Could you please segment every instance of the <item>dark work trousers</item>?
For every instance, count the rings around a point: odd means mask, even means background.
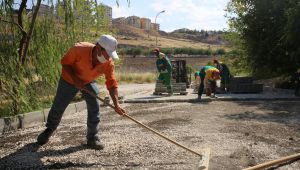
[[[199,96],[201,97],[204,90],[204,76],[203,78],[201,77],[200,76],[201,81],[199,86],[198,95]],[[216,81],[209,81],[209,88],[211,89],[211,93],[215,94],[216,92]]]
[[[216,81],[210,81],[210,85],[211,91],[214,95],[216,91]]]
[[[200,96],[201,98],[204,88],[204,79],[205,77],[204,76],[200,76],[200,80],[201,80],[198,91],[198,96]]]
[[[71,101],[79,90],[74,86],[65,81],[63,78],[60,78],[55,98],[52,106],[49,112],[49,114],[47,120],[46,127],[55,130],[59,124],[65,110]],[[96,98],[87,93],[83,91],[82,94],[84,99],[85,99],[87,106],[88,115],[87,116],[87,139],[94,138],[98,132],[98,125],[100,121],[99,103]],[[85,85],[86,89],[92,92],[96,95],[100,94],[95,81]]]

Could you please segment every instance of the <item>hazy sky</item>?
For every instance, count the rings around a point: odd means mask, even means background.
[[[121,17],[125,17],[134,15],[136,16],[148,18],[154,23],[155,21],[155,17],[160,11],[165,10],[166,12],[161,14],[157,17],[157,21],[160,25],[160,29],[169,32],[181,28],[185,28],[201,30],[201,29],[208,30],[222,30],[228,28],[224,10],[229,0],[130,0],[130,6],[128,6],[127,0],[119,0],[119,8],[117,5],[115,0],[101,0],[98,1],[112,7],[113,13],[113,18]]]

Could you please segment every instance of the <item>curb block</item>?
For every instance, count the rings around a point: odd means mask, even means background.
[[[4,118],[4,125],[2,133],[9,132],[7,131],[15,130],[21,127],[21,122],[22,122],[21,120],[23,116],[21,115],[17,116],[7,117]]]
[[[44,121],[44,115],[43,111],[33,111],[35,112],[31,112],[23,114],[22,124],[21,128],[25,128],[32,127],[36,125],[42,125]]]
[[[71,103],[73,104],[69,104],[65,110],[63,114],[66,115],[73,113],[76,113],[76,103]]]
[[[50,109],[51,108],[45,108],[47,109],[43,109],[42,113],[43,111],[44,121],[42,122],[46,122],[47,120]]]
[[[22,128],[34,127],[36,125],[43,125],[47,120],[50,109],[51,108],[47,108],[39,111],[35,111],[18,115],[16,116],[0,118],[0,135],[1,135],[9,131],[16,130]],[[64,113],[64,115],[78,112],[82,111],[86,109],[86,105],[85,101],[81,101],[83,102],[80,102],[69,104]]]
[[[0,120],[0,136],[3,132],[4,128],[5,125],[4,120],[2,117]]]

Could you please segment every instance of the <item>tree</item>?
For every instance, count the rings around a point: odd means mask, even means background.
[[[295,20],[299,12],[299,3],[295,0],[258,0],[260,1],[252,0],[231,0],[227,7],[227,16],[229,20],[230,31],[236,35],[235,39],[241,39],[239,46],[245,52],[245,56],[242,60],[246,61],[253,74],[257,76],[273,76],[291,72],[294,70],[296,61],[295,52],[298,48],[300,42],[295,40],[290,42],[291,35],[296,36],[300,31],[298,23]]]
[[[300,5],[299,1],[295,0],[290,0],[289,5],[286,11],[287,20],[287,24],[285,26],[284,41],[286,45],[287,49],[287,54],[290,55],[292,61],[295,61],[296,65],[291,69],[296,69],[295,67],[298,67],[299,69],[300,65],[300,24],[299,20],[300,16]]]

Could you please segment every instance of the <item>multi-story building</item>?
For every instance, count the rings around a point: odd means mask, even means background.
[[[104,4],[100,4],[100,6],[104,8],[104,12],[102,17],[108,21],[108,25],[111,26],[112,24],[112,8],[111,7]]]
[[[126,24],[137,28],[141,28],[141,22],[139,17],[135,16],[130,16],[126,18],[125,21]]]
[[[38,12],[38,16],[45,16],[50,15],[52,10],[50,6],[49,5],[41,4],[40,5]],[[32,15],[32,12],[35,10],[36,6],[33,6],[32,10],[30,10],[32,11],[28,13],[28,15]]]
[[[150,30],[151,28],[151,20],[147,18],[141,18],[140,20],[141,26],[140,27],[141,29]]]
[[[115,24],[120,24],[124,25],[125,23],[125,19],[127,18],[123,17],[118,17],[120,18],[116,18],[112,20],[112,23]]]
[[[160,27],[159,29],[160,25],[156,23],[151,23],[151,30],[159,31]]]

